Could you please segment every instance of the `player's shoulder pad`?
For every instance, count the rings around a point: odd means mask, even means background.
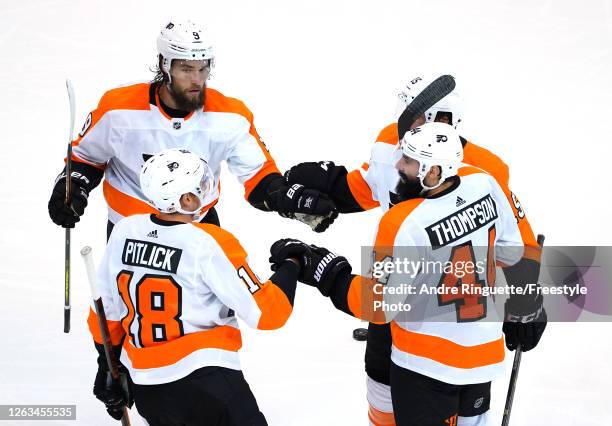
[[[491,175],[487,171],[481,168],[475,166],[464,164],[458,168],[457,173],[458,177],[463,177],[479,173],[487,175]]]
[[[216,89],[206,87],[206,93],[204,111],[207,112],[219,112],[236,113],[246,118],[251,124],[253,121],[253,114],[243,102],[239,99],[226,96]]]
[[[400,228],[408,217],[426,198],[414,198],[397,204],[387,211],[382,217],[379,223],[378,231],[375,244],[378,246],[385,246],[390,247],[394,245],[395,238]]]
[[[229,260],[236,266],[242,263],[247,256],[246,252],[237,239],[232,233],[217,226],[212,224],[200,223],[192,222],[191,224],[200,230],[212,237]]]
[[[398,129],[396,122],[390,124],[381,130],[378,136],[377,135],[376,143],[385,143],[395,145],[399,142]]]
[[[509,167],[501,158],[489,150],[476,144],[471,141],[467,140],[464,146],[464,163],[481,168],[482,169],[493,176],[501,186],[507,186],[509,182]]]
[[[106,92],[102,97],[98,105],[98,108],[102,113],[113,110],[146,110],[150,109],[149,98],[150,83],[137,83],[112,89]]]

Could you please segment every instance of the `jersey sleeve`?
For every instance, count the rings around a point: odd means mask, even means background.
[[[346,181],[350,192],[358,205],[364,210],[369,210],[379,206],[379,202],[375,199],[376,183],[375,179],[372,179],[372,173],[370,172],[368,163],[363,163],[361,167],[350,172],[346,176]]]
[[[336,308],[358,318],[375,323],[388,323],[396,316],[398,312],[385,311],[382,304],[403,302],[406,298],[402,295],[400,300],[391,294],[383,294],[382,287],[402,284],[406,283],[406,275],[380,274],[375,274],[376,264],[381,265],[387,262],[393,262],[394,258],[399,256],[404,257],[418,258],[418,246],[409,233],[400,232],[405,220],[416,207],[421,203],[424,199],[413,199],[406,202],[385,213],[380,222],[376,231],[375,242],[372,250],[370,271],[365,275],[351,275],[343,277],[336,284],[330,297]]]
[[[226,231],[213,225],[193,224],[212,236],[217,244],[201,265],[203,279],[220,301],[231,309],[251,327],[261,329],[276,329],[283,326],[292,312],[297,272],[293,274],[293,286],[285,285],[287,280],[275,273],[268,281],[262,283],[248,264],[246,253],[236,238]]]
[[[522,258],[524,250],[523,241],[517,222],[511,207],[506,197],[498,183],[491,177],[489,177],[493,196],[498,208],[498,215],[500,219],[500,226],[496,228],[495,251],[497,261],[505,265],[510,266],[516,264]]]
[[[115,154],[111,140],[112,122],[112,116],[111,111],[114,97],[112,91],[104,94],[99,103],[96,109],[89,113],[82,128],[77,137],[72,143],[72,153],[74,161],[86,163],[100,169],[104,169],[107,163]]]
[[[499,185],[513,212],[525,249],[523,257],[535,261],[539,263],[541,251],[537,243],[534,233],[525,213],[525,211],[517,196],[510,190],[509,185],[510,175],[508,166],[497,156],[488,150],[475,144],[470,141],[466,141],[464,148],[464,163],[478,167],[484,170],[492,176]]]
[[[392,123],[381,130],[378,135],[375,143],[372,147],[370,157],[370,162],[363,163],[361,167],[352,171],[347,174],[347,181],[350,191],[358,204],[365,210],[368,210],[379,206],[380,202],[377,198],[379,179],[377,166],[372,160],[377,156],[378,144],[384,144],[397,145],[399,140],[396,123]]]
[[[250,195],[253,190],[263,178],[274,173],[281,174],[276,165],[266,146],[262,141],[254,125],[253,113],[241,102],[232,98],[232,108],[236,110],[243,118],[242,122],[237,128],[234,135],[227,160],[228,167],[231,173],[235,175],[244,186],[245,190],[245,199],[248,200]]]
[[[97,282],[105,312],[106,320],[111,340],[113,346],[119,345],[125,336],[125,331],[121,324],[121,303],[117,285],[117,277],[111,275],[110,271],[115,269],[111,263],[112,259],[111,255],[117,251],[117,236],[121,233],[120,222],[115,226],[115,230],[111,235],[110,239],[98,268],[97,277]],[[90,305],[90,309],[88,319],[88,327],[96,343],[102,344],[103,340],[93,302],[93,300]]]

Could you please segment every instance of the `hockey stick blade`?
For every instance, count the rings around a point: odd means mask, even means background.
[[[444,75],[439,77],[431,83],[418,95],[407,106],[398,119],[398,132],[399,140],[401,140],[412,124],[431,107],[453,91],[456,85],[454,77],[450,75]]]

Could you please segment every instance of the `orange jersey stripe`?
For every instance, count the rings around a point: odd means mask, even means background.
[[[393,411],[392,413],[383,412],[377,409],[370,404],[369,403],[368,413],[368,417],[371,423],[375,426],[396,426],[394,415]]]
[[[108,112],[112,110],[150,110],[149,98],[149,94],[150,83],[142,83],[129,86],[117,88],[108,91],[102,96],[96,109],[91,112],[91,118],[88,118],[83,129],[85,131],[91,128]],[[78,138],[72,142],[73,147],[79,145],[83,137],[81,131]]]
[[[276,173],[281,174],[269,152],[256,130],[254,124],[253,114],[240,100],[222,95],[221,93],[213,89],[208,88],[206,94],[206,99],[204,108],[205,112],[232,112],[241,115],[247,119],[250,125],[249,132],[255,139],[266,159],[265,163],[259,171],[244,184],[245,190],[245,199],[247,199],[252,191],[264,177],[272,173]]]
[[[497,340],[482,344],[473,346],[464,346],[437,336],[417,333],[403,329],[393,320],[391,327],[393,345],[402,351],[409,354],[427,358],[448,366],[457,368],[468,369],[486,366],[503,362],[505,354],[503,336]]]
[[[105,164],[99,165],[101,164],[92,163],[82,159],[77,156],[73,153],[71,157],[73,162],[78,162],[90,165],[97,168],[101,170],[105,170],[107,165]],[[66,162],[66,158],[65,157],[64,162]]]
[[[385,213],[380,222],[375,241],[374,252],[374,261],[381,261],[388,256],[393,257],[393,250],[396,236],[401,226],[412,211],[418,207],[425,199],[419,198],[402,202],[398,204]],[[383,294],[376,294],[373,289],[376,279],[360,276],[355,276],[351,282],[347,296],[348,306],[354,316],[371,322],[380,323],[386,322],[383,310],[378,311],[374,311],[374,301],[382,301]]]
[[[504,188],[508,186],[509,182],[509,168],[500,158],[488,150],[468,141],[463,149],[464,157],[463,162],[480,168],[493,176],[501,187]]]
[[[135,348],[126,340],[123,347],[131,361],[133,368],[138,369],[145,369],[156,368],[170,365],[176,363],[190,354],[200,349],[213,348],[236,352],[241,348],[242,344],[240,330],[230,326],[218,326],[211,329],[194,333],[190,333],[171,341],[166,342],[162,345],[158,345],[145,348]]]
[[[281,327],[288,319],[292,311],[292,306],[283,291],[275,285],[272,281],[268,280],[264,284],[260,284],[246,261],[247,253],[236,238],[230,233],[214,225],[198,223],[192,224],[210,235],[216,240],[228,259],[236,269],[244,268],[248,273],[251,278],[260,288],[252,294],[261,312],[257,329],[275,329]]]
[[[126,217],[138,214],[155,214],[160,212],[147,203],[139,199],[126,194],[116,189],[105,180],[103,183],[103,193],[106,201],[109,207],[121,215]],[[204,207],[206,211],[211,208],[218,202],[218,198],[211,203]]]
[[[531,259],[540,262],[541,251],[537,243],[535,235],[528,220],[522,211],[518,202],[509,189],[509,168],[500,158],[488,150],[468,141],[464,148],[464,162],[481,168],[495,178],[509,202],[517,219],[517,223],[525,248],[523,258]]]
[[[370,187],[364,179],[359,170],[354,170],[347,174],[347,182],[351,193],[353,197],[364,210],[368,210],[376,207],[380,205],[378,201],[375,201]]]
[[[377,138],[377,142],[383,142],[389,144],[394,145],[398,144],[399,140],[398,130],[397,123],[393,123],[382,129]]]
[[[233,266],[237,269],[243,266],[250,272],[250,269],[246,263],[247,253],[236,238],[229,232],[215,225],[203,223],[196,223],[192,222],[191,224],[196,227],[199,228],[214,238],[217,243]]]
[[[271,281],[268,281],[262,285],[260,289],[253,294],[255,300],[261,311],[261,316],[257,328],[263,330],[271,330],[280,328],[285,324],[292,312],[292,306],[284,292]]]
[[[244,183],[245,193],[245,199],[249,200],[248,199],[250,195],[253,190],[261,181],[265,177],[273,173],[281,174],[273,160],[269,160],[271,161],[266,161],[260,170],[252,177]]]
[[[98,319],[98,317],[92,308],[90,308],[88,317],[87,321],[88,327],[96,343],[103,344],[103,339],[100,330]],[[120,344],[125,334],[125,332],[121,325],[121,321],[113,321],[107,320],[111,342],[112,345],[116,346]]]

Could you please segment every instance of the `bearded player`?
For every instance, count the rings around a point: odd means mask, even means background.
[[[54,223],[67,228],[74,227],[87,205],[89,193],[104,179],[103,190],[108,207],[108,235],[119,220],[130,215],[156,212],[146,201],[138,182],[139,170],[146,160],[160,150],[174,148],[187,149],[206,160],[215,178],[216,186],[208,195],[199,213],[202,222],[220,224],[214,207],[219,198],[220,184],[219,176],[222,162],[226,162],[230,171],[244,186],[246,200],[256,208],[266,211],[276,211],[282,216],[301,220],[318,232],[324,231],[337,215],[334,204],[326,195],[298,184],[289,185],[285,183],[273,159],[256,131],[252,113],[240,100],[226,96],[206,84],[213,70],[215,57],[209,34],[201,26],[190,21],[181,22],[173,21],[165,25],[157,39],[158,59],[157,72],[153,81],[112,89],[103,95],[96,109],[89,114],[78,138],[72,143],[71,204],[66,206],[65,171],[57,177],[48,206],[50,216]]]

